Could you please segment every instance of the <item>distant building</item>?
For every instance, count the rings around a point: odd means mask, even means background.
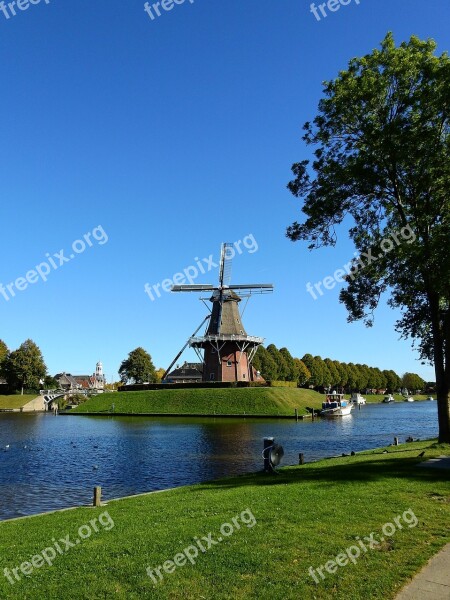
[[[185,362],[181,367],[177,365],[176,369],[175,369],[168,374],[166,378],[166,382],[171,383],[197,383],[202,381],[203,375],[203,367],[202,363],[191,363]]]
[[[103,373],[103,364],[99,361],[96,365],[95,373],[91,375],[73,375],[64,372],[55,375],[55,378],[58,382],[59,388],[66,390],[86,390],[90,389],[94,390],[103,391],[106,385],[106,379]]]

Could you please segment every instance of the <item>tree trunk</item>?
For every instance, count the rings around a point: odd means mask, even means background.
[[[439,439],[439,443],[450,443],[450,317],[447,313],[442,330],[440,321],[439,308],[439,298],[436,294],[432,294],[430,298],[430,304],[433,336],[434,358],[438,411]]]

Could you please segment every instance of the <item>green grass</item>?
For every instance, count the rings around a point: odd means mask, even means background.
[[[116,526],[108,531],[102,528],[82,543],[57,556],[52,567],[44,565],[11,586],[5,577],[0,577],[0,597],[4,599],[39,600],[83,600],[115,598],[119,600],[213,598],[218,600],[258,598],[270,600],[300,599],[389,600],[441,548],[450,540],[450,487],[448,471],[416,468],[419,452],[425,450],[427,457],[450,454],[450,445],[439,445],[430,441],[388,448],[388,453],[377,450],[346,457],[282,469],[278,475],[255,474],[110,502],[104,508],[84,508],[0,523],[0,569],[17,567],[68,534],[73,542],[79,528],[106,510]],[[211,532],[213,539],[218,539],[221,524],[228,522],[249,508],[257,523],[249,528],[245,525],[203,554],[199,552],[195,565],[180,566],[156,586],[146,574],[146,567],[156,568]],[[309,567],[318,568],[373,532],[378,542],[384,525],[409,510],[419,519],[416,527],[410,527],[401,519],[402,528],[388,534],[383,542],[364,553],[355,563],[340,568],[316,584],[308,572]]]
[[[222,414],[251,415],[293,415],[295,407],[299,409],[299,414],[306,412],[306,406],[320,408],[324,396],[311,390],[292,388],[238,388],[206,389],[197,388],[195,389],[180,389],[133,392],[122,392],[99,395],[87,401],[72,411],[74,413],[108,412],[114,403],[116,413],[162,413],[218,415]]]
[[[0,409],[15,409],[20,408],[29,402],[36,398],[36,394],[32,395],[0,395]]]

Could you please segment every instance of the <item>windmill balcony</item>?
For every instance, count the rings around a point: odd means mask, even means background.
[[[189,345],[192,346],[202,347],[205,344],[209,344],[211,343],[232,341],[239,342],[246,342],[249,344],[261,345],[264,341],[264,338],[255,336],[251,336],[243,334],[214,334],[212,335],[207,335],[199,337],[191,337],[189,341]]]

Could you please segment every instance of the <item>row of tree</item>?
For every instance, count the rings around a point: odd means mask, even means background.
[[[405,373],[401,379],[393,370],[382,370],[362,364],[344,363],[328,358],[306,354],[301,359],[293,357],[287,348],[277,349],[273,343],[266,348],[260,345],[254,359],[253,365],[265,379],[295,382],[300,386],[331,387],[350,390],[385,389],[392,391],[405,387],[410,390],[424,389],[426,383],[415,373]],[[49,388],[54,387],[56,381],[47,374],[47,369],[40,348],[29,338],[17,350],[9,351],[5,343],[0,339],[0,377],[5,379],[10,390]],[[119,368],[119,373],[122,383],[132,382],[136,383],[160,381],[164,370],[156,369],[149,353],[140,346],[130,352]]]
[[[253,365],[265,379],[296,382],[301,386],[320,388],[327,388],[332,387],[351,391],[371,389],[386,389],[392,392],[401,388],[406,388],[410,390],[423,390],[426,382],[415,373],[405,373],[402,378],[394,370],[383,370],[363,364],[345,363],[327,358],[323,359],[319,356],[314,357],[310,354],[306,354],[300,359],[292,356],[287,348],[278,349],[273,343],[266,347],[260,346],[257,351],[253,361]]]

